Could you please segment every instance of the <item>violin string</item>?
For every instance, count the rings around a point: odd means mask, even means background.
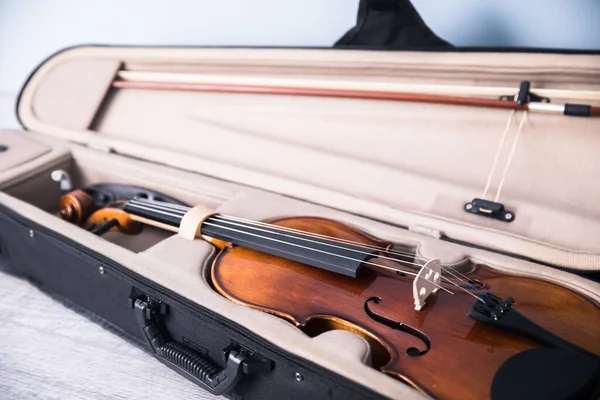
[[[289,235],[271,230],[262,229],[254,227],[221,220],[220,222],[232,225],[256,230],[268,233],[276,234],[291,238],[303,240],[319,244],[324,244],[331,247],[339,248],[343,250],[353,251],[362,254],[371,255],[372,253],[345,247],[308,239],[297,236]],[[472,284],[470,279],[465,280],[460,278],[457,274],[440,264],[440,268],[458,280],[463,282],[481,295],[485,296],[485,293],[480,290]],[[377,258],[387,259],[393,261],[420,267],[424,267],[431,271],[434,271],[425,264],[420,264],[389,257],[381,255],[377,255]],[[441,278],[448,283],[470,294],[468,291],[443,275],[441,275]],[[214,218],[210,218],[206,221],[214,221]],[[458,274],[464,275],[457,271]],[[481,300],[478,296],[477,298]]]
[[[337,243],[342,242],[364,248],[382,251],[388,253],[412,258],[416,260],[431,261],[427,258],[418,256],[413,253],[389,249],[388,247],[379,246],[325,235],[300,230],[283,226],[246,219],[239,217],[230,216],[221,214],[215,214],[214,217],[242,222],[251,225],[256,225],[278,230],[283,230],[307,236],[329,240]],[[169,203],[163,203],[163,205],[152,204],[154,206],[182,214],[177,215],[167,214],[174,216],[182,217],[190,209],[182,206],[177,206],[181,211],[171,210]],[[392,258],[390,258],[395,261],[405,261]],[[141,203],[144,205],[152,205],[149,203]],[[135,204],[135,200],[130,201]],[[418,266],[423,264],[414,264]]]
[[[278,242],[326,254],[351,260],[397,272],[413,276],[417,276],[419,274],[390,267],[375,263],[353,258],[330,252],[328,252],[310,247],[272,238],[266,236],[254,234],[249,232],[236,229],[208,222],[208,220],[203,223],[204,224],[220,228],[260,238]],[[137,208],[149,211],[153,211],[165,215],[180,217],[181,215],[174,214],[163,210],[160,210],[145,206],[150,204],[143,203],[145,205],[140,205],[138,201],[129,205],[135,206],[132,208]],[[434,282],[430,282],[435,286],[451,294],[455,294],[454,293]],[[453,284],[450,280],[449,282]]]
[[[217,223],[211,222],[207,220],[203,224],[231,231],[236,232],[255,237],[285,244],[317,252],[342,258],[353,261],[362,262],[368,265],[372,265],[380,268],[384,268],[393,271],[413,276],[417,276],[418,274],[413,272],[405,271],[400,269],[394,268],[379,264],[350,257],[311,247],[285,241],[258,234],[229,227],[229,226],[220,225]]]
[[[249,226],[235,223],[230,221],[218,221],[221,222],[240,227],[253,229],[259,231],[280,235],[286,237],[303,240],[318,244],[324,244],[331,247],[339,248],[343,250],[353,251],[359,253],[367,255],[371,255],[372,253],[367,252],[354,249],[321,242],[308,239],[297,236],[289,235],[279,232]],[[420,267],[424,267],[433,272],[433,270],[425,264],[420,264],[406,261],[402,261],[394,258],[378,255],[377,258],[388,259],[397,262],[402,262],[403,264],[414,265]],[[465,289],[441,274],[441,278],[443,279],[448,283],[456,287],[464,290]],[[447,269],[442,265],[440,263],[440,268],[443,269],[451,275],[460,281],[464,281],[451,271],[452,270]],[[484,293],[479,290],[467,281],[466,283],[472,288],[483,295]],[[214,221],[213,216],[205,221]],[[467,291],[467,293],[471,293]]]
[[[278,231],[291,231],[300,235],[305,236],[318,238],[320,237],[338,243],[341,241],[336,238],[312,233],[285,227],[281,227],[276,225],[264,223],[257,223],[253,221],[217,214],[210,218],[220,218],[225,220],[224,223],[276,234],[316,243],[323,244],[338,248],[357,252],[365,254],[372,254],[367,252],[312,240],[297,236],[287,235]],[[173,212],[164,211],[168,207],[162,207],[158,205],[151,205],[148,203],[139,204],[139,202],[132,201],[131,205],[144,210],[157,212],[161,214],[179,218],[182,218],[186,211],[168,210]],[[345,243],[368,249],[377,250],[386,250],[386,248],[376,246],[368,247],[359,242],[347,241],[350,243]],[[401,261],[407,264],[418,266],[423,266],[423,264],[414,263],[390,257],[380,255],[379,257],[394,261]],[[393,252],[393,254],[398,254],[404,256],[409,256],[414,258],[418,258],[429,261],[429,259],[414,256],[410,253]],[[258,228],[250,225],[264,226],[270,228],[269,230]],[[244,223],[247,225],[242,225],[227,220],[236,220]]]
[[[191,207],[175,204],[170,203],[156,200],[142,199],[135,198],[129,201],[133,202],[137,202],[145,204],[153,204],[153,205],[165,207],[170,209],[173,210],[183,211],[183,213],[188,212],[191,208]]]
[[[164,215],[180,218],[190,209],[183,206],[171,207],[171,204],[167,203],[150,201],[145,200],[142,202],[138,200],[133,200],[128,203],[134,206],[149,211],[154,211]],[[266,223],[263,223],[236,217],[225,216],[217,213],[214,217],[219,217],[228,218],[236,220],[241,220],[246,223],[264,226],[277,230],[283,228],[310,237],[312,233],[299,230]],[[471,284],[470,279],[458,271],[452,271],[448,268],[440,265],[442,269],[455,278],[465,283],[474,290],[483,295],[484,293]],[[419,264],[380,255],[380,257],[394,261],[416,266],[423,268],[424,264]],[[314,234],[315,238],[319,236],[338,243],[337,238],[318,234]],[[463,288],[442,275],[446,282],[463,290]],[[375,249],[390,252],[387,248],[379,246],[371,246],[371,249]],[[357,247],[370,248],[362,245],[364,243],[349,241],[355,243]],[[403,256],[413,256],[410,253],[396,252],[391,253],[400,254]],[[327,245],[327,243],[317,242],[318,243]],[[419,258],[429,261],[430,260],[420,257]],[[459,277],[458,275],[462,275],[465,279]],[[179,208],[177,211],[171,208]],[[278,232],[268,231],[271,233],[276,233]],[[403,272],[400,269],[396,272]],[[342,248],[349,250],[354,249]],[[292,237],[302,239],[295,236]],[[172,212],[164,211],[167,210]]]
[[[361,250],[354,249],[324,242],[316,240],[312,240],[307,238],[302,237],[299,235],[297,236],[288,234],[274,230],[264,229],[253,226],[246,225],[226,220],[220,220],[219,222],[227,224],[241,227],[248,228],[258,231],[275,234],[280,236],[292,238],[318,244],[322,244],[324,245],[354,252],[367,255],[373,255],[373,253]],[[379,255],[380,258],[395,261],[399,261],[393,258]],[[407,264],[418,266],[424,266],[417,263],[411,262],[404,262]],[[214,220],[214,216],[206,220]]]
[[[267,223],[250,220],[238,217],[227,216],[220,214],[216,214],[215,217],[246,222],[249,224],[276,228],[300,234],[329,240],[337,243],[342,242],[367,249],[377,250],[391,254],[399,255],[403,257],[410,257],[416,260],[423,260],[427,263],[430,259],[418,256],[412,253],[392,250],[387,247],[372,245],[367,244],[350,240],[336,238],[334,237],[314,233]],[[447,272],[455,278],[467,284],[481,294],[485,294],[471,284],[472,280],[468,277],[460,272],[441,265],[442,269]],[[424,264],[413,263],[395,258],[378,255],[382,258],[417,266],[421,266]],[[447,278],[446,281],[451,282]]]
[[[296,236],[288,235],[280,232],[276,232],[276,229],[270,230],[262,229],[246,225],[240,224],[235,223],[230,221],[218,221],[220,222],[237,226],[275,234],[298,239],[308,241],[315,243],[322,244],[333,247],[337,247],[343,249],[357,252],[370,255],[372,253],[369,253],[353,249],[343,247],[321,242],[311,240]],[[146,204],[142,205],[143,204],[132,203],[134,209],[135,208],[142,209],[148,211],[153,211],[165,215],[176,217],[181,217],[185,214],[177,214],[159,209],[146,206]],[[208,225],[214,226],[226,228],[213,223],[206,223],[215,218],[211,217],[204,222]],[[405,263],[417,266],[422,266],[424,265],[409,262],[405,262]],[[395,261],[399,260],[388,257],[381,257],[388,259]],[[294,245],[288,242],[280,241],[280,242]],[[242,232],[242,231],[231,229],[237,232]],[[274,224],[273,227],[277,227]],[[265,238],[267,237],[261,236],[259,236]],[[415,275],[417,274],[409,273]]]
[[[154,205],[148,204],[146,203],[140,204],[130,201],[126,204],[132,208],[137,208],[143,210],[150,211],[165,215],[174,217],[179,218],[181,219],[185,213],[182,214],[178,212],[180,211],[175,211],[169,212],[163,209],[155,207]]]
[[[228,218],[236,220],[242,220],[248,224],[260,225],[269,227],[272,230],[267,230],[245,225],[237,224],[229,221],[229,223],[237,226],[285,236],[316,243],[328,245],[334,247],[366,254],[372,254],[357,250],[321,242],[314,241],[296,236],[288,235],[275,231],[286,227],[265,223],[258,223],[255,221],[234,217],[220,215],[219,213],[208,219],[216,217]],[[133,200],[129,202],[136,207],[150,211],[155,211],[165,215],[181,218],[189,209],[179,205],[179,210],[170,210],[169,203],[164,203],[161,210],[156,209],[162,206],[148,202],[142,202]],[[442,269],[460,281],[467,283],[473,289],[482,294],[485,294],[469,283],[469,279],[462,279],[456,274],[464,275],[457,271],[452,272],[450,269],[440,265]],[[406,273],[415,277],[417,274],[365,261],[365,263],[401,273]],[[419,264],[380,255],[378,257],[390,260],[420,267],[424,267],[424,264]],[[443,276],[442,277],[446,282],[466,292],[481,301],[481,299],[454,282]],[[287,229],[306,236],[311,236],[312,233],[289,228]],[[331,241],[338,242],[336,238],[318,234],[314,234],[315,237],[322,236]],[[386,247],[375,246],[371,249],[389,251]],[[361,242],[352,242],[357,244],[357,247],[361,247],[365,248]],[[396,252],[404,256],[411,256],[413,254]],[[243,233],[248,233],[239,230],[231,229]],[[319,250],[306,247],[305,248],[317,251]],[[280,241],[281,243],[292,244],[288,242]],[[173,212],[167,212],[163,209],[166,209]],[[443,288],[446,292],[453,293]],[[351,259],[355,261],[361,261],[359,260]],[[228,221],[220,221],[226,223]],[[326,253],[329,254],[336,254],[334,253]],[[207,225],[211,225],[209,222]]]
[[[390,267],[379,264],[350,257],[322,250],[285,241],[241,230],[240,230],[206,221],[202,224],[232,231],[247,235],[281,243],[325,254],[354,261],[384,269],[401,273],[413,276],[417,276],[419,274]],[[454,293],[434,282],[428,281],[438,288],[443,290],[450,294],[454,294]]]
[[[217,214],[220,218],[245,222],[250,224],[271,227],[276,227],[279,229],[312,236],[338,242],[345,242],[348,244],[355,245],[360,247],[383,251],[393,254],[410,257],[416,259],[420,259],[428,262],[431,259],[417,256],[413,253],[394,250],[389,249],[388,247],[378,246],[342,238],[338,238],[321,234],[310,232],[300,230],[283,226],[245,219],[243,218],[219,214]]]
[[[228,220],[234,220],[246,222],[253,225],[271,227],[309,236],[326,239],[338,243],[341,241],[353,245],[367,249],[377,250],[391,254],[400,255],[404,257],[410,257],[416,260],[417,259],[425,260],[425,262],[430,261],[430,259],[417,256],[412,253],[391,250],[386,247],[365,244],[360,242],[352,241],[304,231],[296,229],[249,220],[237,217],[228,216],[220,214],[217,214],[213,217],[216,217]],[[467,283],[471,281],[467,276],[458,271],[454,271],[442,265],[441,268],[460,281]],[[395,258],[379,255],[379,257],[390,260],[418,266],[422,266],[424,264],[413,263]],[[483,294],[479,289],[478,291]]]

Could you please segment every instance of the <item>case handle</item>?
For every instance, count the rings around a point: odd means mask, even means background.
[[[214,395],[219,395],[232,391],[244,374],[245,361],[250,357],[243,352],[231,349],[227,355],[225,368],[221,369],[213,362],[194,351],[170,339],[159,326],[155,317],[156,311],[161,309],[165,312],[164,304],[152,300],[143,296],[133,300],[136,321],[157,359],[174,370],[197,384]]]

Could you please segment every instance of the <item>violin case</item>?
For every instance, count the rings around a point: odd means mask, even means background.
[[[110,87],[119,71],[153,71],[238,77],[303,78],[331,81],[514,87],[526,79],[534,87],[600,91],[600,54],[579,54],[572,52],[454,49],[432,34],[429,42],[410,50],[396,40],[362,37],[360,28],[369,24],[364,20],[333,49],[301,48],[227,48],[80,46],[64,50],[43,61],[22,88],[17,113],[24,130],[0,130],[0,254],[1,270],[26,279],[154,355],[147,330],[164,329],[183,353],[193,354],[194,363],[177,367],[174,359],[158,358],[206,391],[238,399],[424,399],[427,395],[370,367],[370,349],[366,339],[349,331],[331,330],[311,337],[276,316],[238,305],[218,294],[210,285],[206,272],[215,253],[211,244],[148,226],[138,236],[111,232],[99,237],[57,217],[61,186],[50,177],[53,170],[67,170],[76,189],[99,183],[134,185],[163,193],[188,204],[210,206],[218,212],[255,220],[304,215],[332,218],[352,225],[371,235],[414,250],[419,257],[440,259],[448,268],[459,268],[468,261],[485,264],[499,271],[556,282],[600,302],[600,219],[598,174],[600,170],[600,119],[530,113],[514,150],[498,201],[515,215],[511,223],[465,211],[465,204],[482,195],[510,111],[497,109],[429,103],[309,96],[157,90],[123,90]],[[516,133],[512,128],[501,151],[487,198],[494,197]],[[160,327],[139,325],[150,305],[163,316]],[[199,379],[202,373],[222,371],[218,382]],[[143,310],[135,300],[148,299]],[[248,354],[243,362],[234,355]]]

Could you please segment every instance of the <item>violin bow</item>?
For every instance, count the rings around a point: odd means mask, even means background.
[[[550,97],[563,99],[600,100],[600,92],[596,91],[549,89],[535,89],[533,94],[529,81],[520,82],[520,88],[446,85],[423,85],[400,83],[372,82],[331,81],[307,79],[225,76],[182,73],[135,71],[123,71],[118,71],[117,78],[111,86],[121,89],[138,89],[235,93],[292,95],[419,102],[540,112],[582,117],[600,117],[600,106],[568,103],[562,104],[550,103]],[[468,96],[496,96],[496,98],[472,97]]]

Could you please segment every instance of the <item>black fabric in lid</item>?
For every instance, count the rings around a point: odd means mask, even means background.
[[[409,0],[361,0],[359,5],[357,22],[356,26],[352,28],[333,45],[338,48],[348,47],[355,48],[363,48],[367,47],[392,49],[432,49],[439,50],[453,47],[452,45],[437,36],[424,22]]]

